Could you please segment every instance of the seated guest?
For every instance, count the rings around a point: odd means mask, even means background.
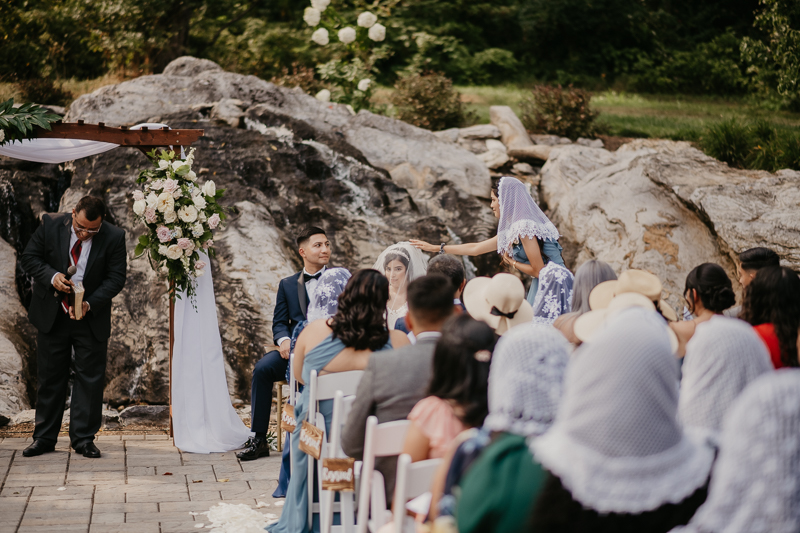
[[[739,262],[737,266],[738,279],[744,291],[760,269],[769,266],[780,266],[780,258],[777,253],[767,248],[761,247],[756,247],[744,251],[738,255]],[[729,317],[738,318],[741,311],[741,306],[736,306],[725,311],[724,314]]]
[[[718,458],[714,466],[707,500],[699,509],[686,527],[676,528],[673,533],[771,533],[800,531],[800,422],[800,370],[793,369],[765,374],[749,385],[737,399],[724,419]]]
[[[409,343],[407,337],[399,332],[389,332],[385,323],[385,308],[389,295],[389,282],[379,271],[364,269],[353,274],[339,298],[337,312],[332,318],[317,320],[308,324],[298,338],[296,345],[293,370],[297,381],[304,384],[308,381],[312,370],[316,370],[320,375],[364,369],[372,352],[402,346]],[[268,527],[269,532],[302,533],[319,527],[308,523],[308,497],[306,476],[308,456],[299,450],[298,445],[302,424],[298,423],[291,440],[293,469],[296,475],[291,476],[287,492],[286,501],[279,522]],[[306,387],[295,406],[295,416],[299,423],[305,419],[308,407],[309,391]],[[332,400],[320,401],[319,410],[329,427],[332,414]]]
[[[444,489],[450,495],[455,484],[461,487],[456,512],[459,533],[524,531],[538,492],[543,485],[546,473],[531,455],[526,439],[543,434],[553,423],[561,396],[563,379],[569,356],[570,346],[559,332],[544,326],[532,324],[515,328],[501,338],[494,352],[490,369],[488,391],[488,415],[478,436],[460,445],[451,463]],[[454,497],[444,497],[439,506],[440,514]]]
[[[551,325],[560,315],[571,312],[571,301],[573,289],[574,276],[566,267],[554,262],[550,262],[539,272],[539,288],[533,303],[534,322],[540,324]]]
[[[582,264],[576,272],[573,285],[573,290],[571,302],[571,311],[561,315],[553,322],[553,326],[565,336],[569,342],[576,346],[580,345],[581,341],[574,335],[574,324],[576,319],[583,314],[591,310],[589,303],[589,296],[593,288],[603,282],[617,279],[615,272],[607,263],[597,260],[591,260]]]
[[[443,324],[453,313],[453,287],[447,278],[439,274],[428,274],[409,283],[408,294],[409,313],[405,318],[418,343],[393,350],[373,353],[370,358],[358,387],[356,397],[342,433],[341,446],[348,456],[362,461],[367,417],[376,416],[379,423],[406,419],[414,406],[426,395],[433,367],[433,355]],[[397,460],[396,456],[376,458],[375,468],[384,475],[387,498],[390,503],[394,488]]]
[[[760,269],[745,290],[742,310],[740,318],[751,324],[767,346],[774,368],[798,367],[798,330],[800,326],[800,280],[796,272],[786,267],[773,267]]]
[[[736,303],[731,281],[722,267],[713,263],[705,263],[696,267],[687,275],[684,293],[684,297],[689,311],[694,318],[682,321],[671,322],[670,326],[678,337],[679,343],[678,357],[682,357],[686,352],[686,344],[693,336],[697,325],[709,320],[715,315],[719,315]]]
[[[484,322],[493,328],[498,335],[502,335],[514,326],[530,323],[533,318],[533,310],[531,306],[525,299],[525,292],[523,284],[516,276],[506,273],[500,273],[491,278],[485,277],[477,277],[468,282],[464,288],[463,297],[467,312],[475,319]]]
[[[454,299],[453,303],[459,313],[466,310],[460,300],[463,289],[466,282],[464,269],[462,261],[454,256],[447,254],[440,254],[432,258],[428,263],[428,267],[427,274],[439,274],[443,275],[449,279],[455,289]],[[405,317],[398,319],[395,325],[395,329],[401,330],[405,333],[410,333],[405,324]]]
[[[657,312],[632,306],[618,312],[572,356],[564,384],[564,393],[553,425],[544,435],[532,441],[533,457],[550,472],[534,509],[530,529],[539,532],[638,532],[659,533],[687,523],[706,497],[707,483],[714,456],[714,448],[708,441],[707,432],[693,428],[683,429],[677,418],[678,396],[678,363],[673,354],[667,326]]]
[[[681,387],[679,397],[679,417],[685,426],[696,426],[719,432],[723,417],[735,400],[750,382],[773,369],[768,352],[758,336],[748,324],[742,321],[722,316],[716,316],[698,326],[696,332],[687,345],[685,361],[682,367]]]

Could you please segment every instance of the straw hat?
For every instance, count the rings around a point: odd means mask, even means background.
[[[600,283],[591,292],[589,298],[590,309],[595,310],[607,308],[613,298],[618,295],[626,293],[638,293],[645,296],[657,305],[663,316],[670,321],[677,321],[677,315],[670,305],[662,299],[662,285],[657,276],[643,270],[631,269],[620,274],[618,279]]]
[[[485,277],[478,277],[468,282],[463,291],[462,300],[469,314],[475,319],[484,321],[495,329],[496,334],[501,335],[516,325],[530,322],[533,318],[533,311],[531,305],[526,301],[524,286],[517,276],[506,273],[500,273],[491,278]]]
[[[640,307],[652,311],[656,310],[654,302],[646,296],[637,292],[624,292],[612,298],[605,308],[587,312],[577,318],[574,325],[575,336],[583,342],[590,342],[592,337],[599,331],[603,329],[608,320],[623,310],[633,307]],[[672,348],[674,354],[678,349],[678,338],[671,328],[667,326],[667,330]]]

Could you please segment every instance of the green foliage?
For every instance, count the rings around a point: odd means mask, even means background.
[[[51,123],[61,120],[60,116],[51,113],[46,109],[31,103],[24,104],[15,108],[13,98],[0,104],[0,145],[17,140],[36,138],[35,126],[51,130]]]
[[[395,86],[395,90],[391,99],[392,103],[397,109],[397,118],[417,126],[434,131],[463,125],[466,119],[465,109],[458,92],[453,88],[452,81],[442,74],[429,72],[422,74],[412,74],[399,79]]]
[[[332,87],[331,100],[343,104],[350,105],[356,112],[364,108],[368,108],[372,90],[371,73],[365,64],[358,57],[348,62],[337,59],[332,60],[318,67],[319,76],[323,82]],[[359,83],[363,80],[368,80],[367,90],[360,90]]]
[[[324,89],[329,88],[326,84],[315,77],[315,69],[303,66],[294,61],[291,68],[283,67],[279,76],[274,76],[270,81],[274,84],[290,88],[299,87],[305,92],[309,94],[315,94]]]
[[[708,128],[700,140],[701,147],[709,155],[738,168],[747,168],[774,172],[786,168],[800,170],[800,135],[793,129],[778,129],[766,122],[745,123],[732,119]]]
[[[584,90],[570,87],[540,85],[533,88],[529,97],[521,103],[522,121],[526,128],[539,133],[545,133],[568,137],[574,140],[580,137],[590,137],[596,135],[597,129],[594,121],[599,114],[590,108],[591,94]]]
[[[43,104],[59,105],[64,106],[71,102],[73,95],[51,79],[47,78],[37,78],[35,79],[23,80],[18,83],[22,97],[29,102],[35,102]]]
[[[735,119],[731,119],[709,127],[701,141],[704,151],[711,156],[738,168],[744,168],[754,141],[751,128]]]

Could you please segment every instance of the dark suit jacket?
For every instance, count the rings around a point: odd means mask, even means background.
[[[395,350],[372,353],[367,366],[359,384],[353,406],[344,428],[341,442],[343,450],[348,456],[359,460],[363,459],[363,451],[367,418],[375,415],[380,423],[406,419],[416,403],[426,396],[432,374],[433,354],[438,338],[424,338],[414,345],[408,345]],[[395,484],[397,457],[376,458],[375,468],[383,474],[385,481],[387,504],[391,503]]]
[[[69,248],[72,214],[45,214],[39,227],[34,233],[22,254],[20,262],[23,270],[34,278],[33,293],[28,313],[31,323],[42,333],[49,333],[61,308],[62,293],[55,294],[51,281],[56,272],[66,273],[69,266]],[[94,236],[83,279],[85,291],[84,298],[90,305],[90,310],[85,319],[97,340],[107,340],[111,331],[111,300],[123,289],[126,279],[127,257],[124,230],[104,221],[99,232]]]
[[[276,301],[273,317],[273,342],[277,343],[280,338],[287,337],[291,338],[296,325],[305,320],[308,306],[308,297],[303,280],[301,271],[280,281]]]

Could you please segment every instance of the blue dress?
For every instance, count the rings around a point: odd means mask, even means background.
[[[319,516],[315,515],[314,523],[310,531],[308,521],[308,490],[307,485],[308,479],[305,474],[308,468],[307,463],[309,456],[299,450],[299,434],[302,426],[301,421],[305,420],[310,391],[308,387],[305,387],[295,407],[295,418],[298,422],[291,439],[293,466],[294,475],[290,479],[285,502],[279,522],[265,528],[271,533],[303,533],[320,530]],[[312,370],[320,372],[346,347],[340,339],[334,339],[332,333],[305,355],[302,373],[304,384],[309,382]],[[325,417],[326,431],[329,436],[332,416],[333,400],[324,400],[319,403],[319,412]],[[391,341],[380,350],[391,349]]]
[[[563,266],[565,266],[561,253],[563,249],[557,241],[549,240],[543,240],[543,261],[545,265],[551,261]],[[531,264],[521,242],[512,245],[511,257],[518,262],[527,264]],[[537,277],[533,277],[529,291],[526,299],[532,306],[538,290],[539,281]]]

